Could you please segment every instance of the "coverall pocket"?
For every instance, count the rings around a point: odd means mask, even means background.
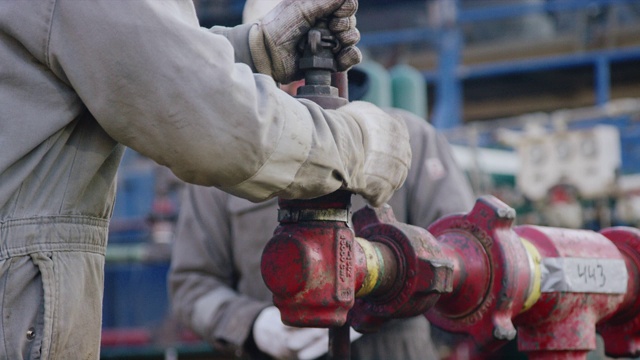
[[[42,278],[50,276],[52,261],[47,254],[40,253],[31,255],[19,256],[0,261],[0,287],[1,291],[0,306],[1,321],[0,332],[0,359],[41,359],[48,350],[50,335],[50,321],[45,321],[46,293]]]
[[[0,260],[0,355],[0,360],[43,359],[57,360],[76,359],[99,359],[101,324],[101,308],[103,289],[104,256],[100,254],[76,251],[35,252],[29,255]]]
[[[51,333],[50,343],[43,343],[43,359],[72,359],[95,360],[99,359],[102,313],[101,314],[104,282],[104,255],[92,252],[76,251],[54,251],[49,262],[44,259],[40,267],[42,274],[45,299],[45,341]]]
[[[41,293],[38,298],[40,303],[37,325],[27,329],[26,338],[34,342],[34,348],[32,351],[32,359],[48,359],[52,340],[54,309],[53,305],[57,296],[58,289],[55,280],[53,254],[49,252],[45,253],[37,253],[31,254],[32,261],[40,271],[40,289]]]

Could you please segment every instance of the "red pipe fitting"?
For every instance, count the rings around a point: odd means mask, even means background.
[[[427,318],[435,325],[451,332],[463,332],[469,334],[480,347],[482,351],[491,351],[515,337],[516,331],[511,320],[524,306],[532,280],[532,272],[525,248],[519,238],[511,229],[515,216],[515,210],[493,197],[483,197],[478,199],[473,209],[467,215],[454,215],[442,218],[431,225],[428,229],[437,239],[444,251],[454,263],[453,286],[452,292],[441,296],[439,302],[426,313]]]
[[[342,326],[346,321],[348,312],[354,304],[356,284],[364,282],[364,272],[354,266],[354,234],[349,225],[350,192],[339,191],[320,198],[308,200],[279,200],[280,208],[278,214],[280,224],[276,229],[272,238],[263,250],[261,270],[264,281],[273,294],[274,304],[280,309],[283,322],[288,325],[304,327],[325,327]]]
[[[621,304],[627,288],[627,267],[637,266],[636,258],[628,259],[626,267],[622,256],[614,244],[604,236],[593,231],[560,229],[536,226],[520,226],[512,228],[515,211],[493,197],[480,198],[469,214],[446,217],[429,226],[429,230],[455,259],[453,292],[442,298],[426,315],[434,324],[448,331],[468,333],[473,339],[478,347],[468,352],[475,358],[482,358],[515,336],[515,327],[518,331],[518,349],[528,354],[529,359],[584,359],[587,352],[595,348],[595,327],[597,322],[610,316]],[[627,306],[637,306],[630,297]]]
[[[623,256],[628,274],[627,291],[622,302],[612,316],[603,320],[597,325],[597,329],[603,338],[605,345],[605,352],[608,356],[617,357],[640,357],[640,229],[625,227],[615,227],[602,230],[601,234],[613,242]]]
[[[585,359],[588,352],[596,348],[596,323],[615,311],[623,299],[627,283],[627,274],[623,258],[614,244],[601,234],[592,231],[564,229],[524,225],[514,229],[519,236],[534,245],[541,257],[540,296],[537,302],[528,310],[516,317],[514,321],[518,329],[518,349],[526,353],[530,359]]]
[[[304,327],[333,327],[345,325],[350,309],[349,324],[361,332],[375,331],[384,321],[393,318],[409,317],[424,313],[438,298],[440,293],[451,291],[452,264],[445,260],[434,238],[424,229],[397,222],[389,205],[376,209],[366,207],[353,215],[356,232],[360,237],[356,238],[349,221],[350,193],[338,192],[318,199],[308,200],[281,200],[279,214],[280,225],[265,248],[262,257],[261,269],[264,281],[273,294],[274,304],[280,309],[283,322],[289,325]]]
[[[436,240],[429,232],[422,228],[398,222],[390,206],[386,205],[379,208],[366,207],[353,214],[354,231],[358,237],[374,244],[384,244],[381,248],[390,249],[397,265],[393,271],[394,277],[388,286],[382,286],[357,299],[353,308],[349,315],[349,323],[355,329],[361,332],[375,332],[387,319],[411,317],[424,313],[437,301],[441,293],[451,292],[453,265],[445,259]],[[370,269],[369,274],[381,273],[380,269]],[[371,264],[386,264],[375,261]]]

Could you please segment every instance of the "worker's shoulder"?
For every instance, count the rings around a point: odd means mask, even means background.
[[[238,214],[250,213],[258,211],[265,211],[263,210],[271,211],[275,214],[278,208],[278,198],[273,198],[260,202],[253,202],[249,200],[232,195],[228,195],[227,200],[227,208],[231,213]]]
[[[384,108],[384,111],[391,115],[396,116],[402,118],[405,122],[410,133],[420,132],[432,134],[435,134],[436,132],[435,128],[425,119],[406,110],[398,108]]]

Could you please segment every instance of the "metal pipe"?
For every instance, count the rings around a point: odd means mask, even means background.
[[[351,356],[350,347],[350,326],[348,324],[338,327],[333,327],[329,328],[329,343],[328,360],[349,360]]]

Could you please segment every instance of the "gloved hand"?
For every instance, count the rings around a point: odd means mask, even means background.
[[[377,207],[387,202],[396,190],[401,187],[406,178],[411,161],[411,150],[408,131],[405,123],[402,119],[389,114],[372,104],[365,102],[352,102],[336,110],[345,113],[354,119],[362,133],[362,143],[364,147],[364,161],[358,165],[358,154],[351,154],[346,150],[342,150],[344,164],[351,169],[347,179],[344,179],[346,189],[363,196],[372,206]]]
[[[288,83],[302,78],[303,74],[298,68],[299,60],[301,53],[297,46],[302,39],[315,24],[318,19],[326,17],[329,21],[329,28],[339,42],[335,55],[338,71],[345,71],[361,61],[362,55],[355,45],[360,39],[359,31],[355,28],[356,24],[355,15],[358,5],[358,0],[284,0],[268,13],[255,25],[251,29],[249,36],[249,43],[254,65],[259,72],[271,76],[277,81],[283,83]]]
[[[254,340],[258,348],[262,351],[277,359],[297,359],[304,360],[316,358],[328,352],[328,329],[318,328],[301,328],[291,327],[283,324],[281,320],[281,315],[278,309],[274,306],[270,306],[261,311],[254,323],[253,328],[253,334]],[[351,329],[351,342],[363,335]]]

